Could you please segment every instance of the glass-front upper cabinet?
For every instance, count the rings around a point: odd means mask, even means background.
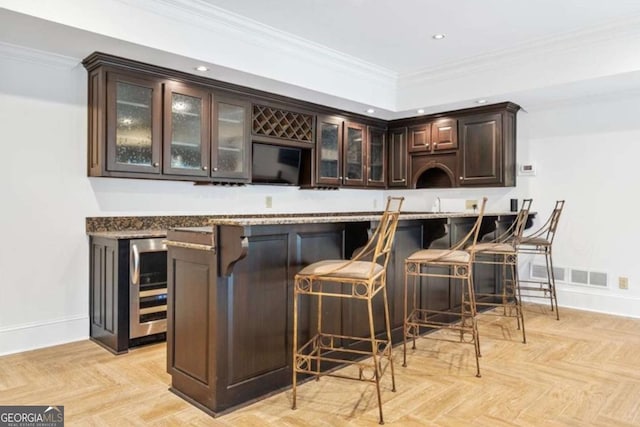
[[[366,155],[366,147],[365,143],[366,137],[366,126],[355,123],[345,123],[345,135],[343,151],[344,157],[344,185],[350,185],[361,186],[365,185],[366,179],[365,175]]]
[[[335,118],[318,116],[316,138],[317,138],[316,147],[317,152],[316,156],[317,160],[317,184],[338,185],[342,184],[343,179],[342,170],[342,131],[343,127],[342,120]]]
[[[250,176],[249,163],[250,157],[249,148],[250,127],[250,102],[223,96],[214,95],[214,108],[212,134],[211,165],[211,177],[248,180]]]
[[[113,171],[153,173],[160,173],[162,110],[162,83],[158,80],[137,78],[125,74],[107,73],[107,169]]]
[[[386,183],[385,181],[386,173],[386,155],[387,151],[386,142],[386,132],[383,128],[368,127],[368,152],[367,154],[368,170],[367,186],[374,187],[384,187]]]
[[[165,87],[164,118],[164,156],[163,173],[168,174],[209,177],[209,157],[210,139],[209,124],[211,96],[209,91],[194,87],[185,86],[175,83],[168,83]]]

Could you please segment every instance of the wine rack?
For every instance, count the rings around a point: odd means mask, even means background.
[[[313,143],[313,116],[308,114],[284,110],[271,107],[254,104],[253,109],[252,131],[254,135],[281,138],[296,141],[309,143]]]

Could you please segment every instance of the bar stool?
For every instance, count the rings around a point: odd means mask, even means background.
[[[459,342],[474,344],[477,371],[475,376],[480,377],[479,359],[480,355],[479,338],[476,319],[476,308],[472,267],[475,256],[475,248],[487,200],[486,196],[482,202],[477,219],[469,232],[457,243],[449,249],[424,249],[413,253],[405,261],[403,349],[403,366],[407,367],[406,358],[407,338],[412,339],[413,343],[412,349],[416,349],[416,338],[420,336],[421,328],[430,328],[449,329],[461,332]],[[460,312],[446,311],[419,308],[417,299],[419,286],[429,286],[429,278],[448,278],[451,286],[453,281],[459,282],[461,287],[461,299]],[[409,276],[413,278],[412,306],[410,312],[408,307],[409,291],[408,286]],[[450,316],[460,319],[460,323],[450,323],[443,320]],[[465,334],[470,334],[472,338],[466,339]],[[422,277],[428,278],[423,283]],[[434,271],[433,267],[441,269]],[[442,272],[443,267],[447,272]]]
[[[529,235],[522,238],[517,248],[518,254],[544,255],[545,259],[546,273],[546,280],[542,281],[528,280],[520,280],[521,283],[539,284],[536,286],[521,286],[521,290],[532,291],[542,291],[544,295],[533,295],[527,294],[526,297],[550,298],[551,310],[556,312],[556,319],[559,320],[559,315],[552,256],[552,246],[561,214],[565,204],[565,200],[558,200],[548,220],[536,231]]]
[[[523,232],[526,226],[532,199],[524,199],[522,206],[511,226],[490,242],[483,242],[477,243],[475,248],[476,252],[475,264],[501,265],[502,284],[499,302],[495,302],[496,294],[476,292],[476,306],[493,307],[502,307],[502,315],[508,317],[516,317],[518,329],[522,329],[522,341],[526,344],[526,336],[521,299],[520,285],[518,273],[518,256],[517,248],[522,238]],[[499,314],[495,311],[490,314]]]
[[[376,229],[365,246],[350,260],[327,260],[316,262],[302,269],[295,277],[293,303],[293,396],[292,409],[296,409],[297,373],[313,374],[318,380],[320,376],[328,376],[367,381],[375,383],[379,410],[379,423],[384,425],[380,387],[380,380],[386,369],[390,368],[392,389],[395,393],[395,385],[389,312],[386,285],[386,271],[401,208],[404,198],[395,198],[389,197],[383,214]],[[359,337],[326,333],[322,331],[322,300],[329,297],[366,301],[368,313],[369,337]],[[298,347],[298,299],[303,295],[317,296],[317,332],[305,343]],[[377,295],[383,296],[385,330],[384,338],[376,338],[372,300]],[[358,377],[350,376],[339,371],[321,371],[321,362],[342,363],[358,366]],[[323,283],[340,283],[340,291],[327,292],[323,288]],[[366,347],[358,347],[358,343],[364,343]],[[387,363],[383,367],[382,359],[386,359]],[[365,377],[365,373],[371,373],[371,377]]]

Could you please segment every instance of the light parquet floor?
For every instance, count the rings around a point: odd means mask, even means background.
[[[473,346],[426,339],[418,340],[417,349],[409,352],[407,368],[401,366],[402,346],[395,347],[397,393],[391,393],[389,376],[383,379],[383,403],[386,425],[409,426],[640,426],[640,320],[561,308],[560,322],[542,305],[527,304],[525,310],[528,343],[523,345],[514,320],[485,314],[479,317],[482,354],[481,364],[482,378],[475,378]],[[290,410],[291,390],[285,391],[215,419],[210,417],[168,391],[170,378],[165,371],[165,344],[158,344],[136,349],[116,357],[89,340],[0,358],[0,405],[64,405],[67,425],[116,426],[142,425],[177,426],[377,426],[377,404],[373,385],[327,377],[299,386],[297,410]]]

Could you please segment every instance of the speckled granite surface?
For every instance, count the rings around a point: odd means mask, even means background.
[[[184,216],[100,217],[86,217],[86,231],[87,235],[122,239],[131,238],[166,237],[166,229],[177,228],[206,227],[213,224],[222,225],[237,225],[241,226],[254,225],[346,222],[370,221],[378,219],[382,212],[344,212],[340,213],[275,214],[253,215],[218,215]],[[476,213],[466,212],[445,212],[441,213],[421,212],[405,212],[400,215],[402,220],[412,220],[446,218],[475,217]],[[487,212],[486,216],[493,216],[516,215],[512,212]]]

